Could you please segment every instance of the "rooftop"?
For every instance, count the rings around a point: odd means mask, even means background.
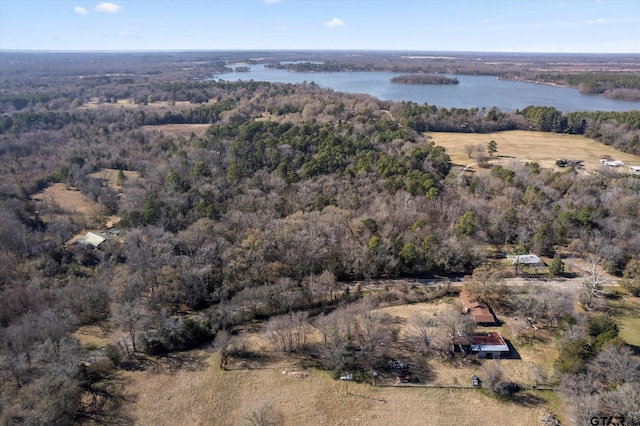
[[[90,245],[97,248],[100,244],[106,240],[106,235],[99,233],[91,232],[87,232],[84,236],[76,240],[76,242],[85,246]]]
[[[463,291],[460,294],[460,298],[464,307],[469,310],[473,318],[476,323],[496,323],[496,318],[490,310],[487,304],[476,301],[472,301],[470,296],[467,292]]]
[[[543,263],[537,255],[533,254],[528,254],[524,255],[510,255],[506,257],[513,263],[518,263],[528,265],[542,264]]]
[[[497,332],[490,332],[486,333],[479,333],[474,335],[470,340],[459,336],[452,338],[452,343],[455,345],[470,345],[472,351],[495,352],[499,351],[501,352],[505,352],[509,351],[509,348],[502,336]]]

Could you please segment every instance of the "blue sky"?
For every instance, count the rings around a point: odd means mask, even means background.
[[[0,49],[67,50],[166,50],[341,49],[447,51],[638,53],[640,53],[640,0],[615,1],[611,0],[465,1],[399,1],[333,0],[317,1],[295,0],[248,0],[202,1],[125,0],[102,3],[98,1],[14,0],[0,0]]]

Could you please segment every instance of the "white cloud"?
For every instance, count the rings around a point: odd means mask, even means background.
[[[86,8],[78,6],[76,6],[75,8],[74,6],[73,13],[74,13],[78,15],[85,15],[89,12],[88,11]]]
[[[97,12],[102,13],[115,13],[121,10],[121,6],[118,5],[113,3],[100,3],[93,9]]]
[[[325,22],[324,25],[330,27],[335,27],[344,26],[345,24],[345,22],[340,19],[336,17],[334,17],[331,21]]]
[[[282,0],[262,0],[263,3],[269,4],[273,4],[282,2]]]

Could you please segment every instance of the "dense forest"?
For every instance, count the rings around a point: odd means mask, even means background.
[[[390,81],[394,83],[405,84],[418,84],[416,85],[425,84],[459,84],[459,82],[456,78],[452,78],[440,75],[428,74],[410,74],[406,75],[402,75],[394,77]]]
[[[574,168],[541,169],[536,163],[489,168],[470,175],[454,169],[444,148],[436,145],[424,132],[446,131],[483,133],[514,129],[583,135],[627,153],[640,155],[640,111],[563,113],[552,107],[531,106],[521,111],[446,108],[339,93],[310,84],[203,81],[201,73],[226,69],[224,59],[200,54],[189,56],[96,56],[96,62],[73,61],[73,54],[51,57],[3,55],[0,97],[0,218],[0,387],[0,418],[7,424],[65,424],[84,419],[105,420],[105,385],[108,375],[81,367],[82,351],[72,332],[82,325],[97,324],[120,332],[126,337],[106,349],[114,366],[127,366],[138,352],[158,354],[208,343],[240,324],[287,315],[291,321],[306,321],[309,314],[353,315],[363,322],[367,317],[343,306],[361,299],[359,292],[342,292],[340,282],[358,279],[476,275],[486,261],[502,251],[554,256],[560,248],[594,260],[612,274],[626,277],[633,292],[640,290],[637,254],[640,250],[640,176],[603,169],[600,174],[578,174]],[[613,352],[601,343],[615,337],[609,324],[592,325],[587,319],[565,318],[562,344],[567,346],[564,386],[572,398],[594,405],[628,389],[612,385],[629,379],[606,375],[597,398],[575,383],[607,363]],[[42,202],[41,191],[55,184],[78,190],[99,207],[89,218],[62,214],[56,202]],[[115,226],[124,236],[93,249],[67,244],[74,235],[89,230],[104,231],[109,216],[121,218]],[[153,126],[207,124],[206,130],[176,135]],[[109,184],[103,169],[118,171],[117,187]],[[329,356],[323,366],[334,369],[339,364]],[[627,352],[613,354],[627,360]]]
[[[640,76],[633,74],[611,73],[604,73],[594,72],[592,73],[558,74],[542,74],[535,77],[535,81],[545,82],[566,85],[578,88],[581,93],[594,94],[602,94],[613,99],[640,100]]]

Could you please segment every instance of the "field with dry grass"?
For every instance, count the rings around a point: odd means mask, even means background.
[[[141,108],[143,105],[136,104],[132,98],[120,99],[113,103],[107,102],[100,102],[98,98],[94,98],[80,105],[77,109],[115,108]],[[144,104],[145,109],[158,110],[169,110],[174,111],[182,109],[190,109],[201,104],[194,104],[189,101],[176,101],[172,102],[168,101],[158,101]],[[217,102],[214,100],[209,100],[206,104],[211,104]]]
[[[177,137],[181,136],[186,138],[190,137],[192,133],[198,136],[202,136],[205,132],[211,125],[209,124],[166,124],[164,125],[146,125],[141,128],[147,131],[154,131],[163,132],[165,135]]]
[[[336,381],[324,372],[309,369],[305,374],[293,375],[278,368],[223,371],[218,368],[219,356],[205,351],[193,351],[181,367],[169,370],[167,366],[150,371],[131,371],[124,374],[129,383],[127,388],[135,402],[128,407],[127,415],[140,425],[167,425],[171,424],[200,425],[238,425],[242,420],[243,414],[262,402],[269,401],[284,417],[286,425],[306,424],[311,425],[467,425],[490,424],[498,426],[537,425],[545,409],[536,406],[501,402],[476,389],[442,389],[407,387],[373,387],[369,385]]]
[[[99,227],[101,221],[111,224],[119,220],[118,216],[112,216],[102,217],[100,213],[101,209],[99,204],[93,201],[79,191],[68,187],[64,184],[60,183],[56,183],[51,185],[38,193],[34,194],[33,198],[36,202],[36,207],[45,221],[48,221],[56,217],[66,217],[71,219],[75,223],[80,224],[86,228]]]
[[[126,390],[134,402],[127,406],[127,416],[142,425],[193,424],[240,425],[245,413],[268,400],[284,418],[286,425],[367,425],[371,424],[392,425],[474,425],[481,424],[504,425],[536,425],[547,410],[558,413],[563,411],[561,403],[554,392],[534,391],[524,392],[518,402],[503,402],[478,389],[470,388],[440,388],[412,386],[377,386],[334,380],[329,372],[303,367],[300,359],[271,352],[268,342],[258,327],[241,329],[236,341],[251,353],[262,354],[251,362],[231,357],[226,370],[220,370],[220,355],[209,349],[191,351],[152,360],[154,367],[141,371],[124,372],[128,384]],[[428,359],[428,365],[420,366],[417,358],[412,365],[412,370],[430,370],[428,385],[453,386],[470,386],[470,375],[482,376],[487,365],[496,361],[471,362],[438,360]],[[548,368],[556,355],[555,346],[541,335],[523,348],[518,347],[522,360],[499,360],[507,378],[522,384],[529,384],[527,369],[531,363]],[[401,326],[400,341],[407,341],[411,332],[409,322],[413,315],[436,315],[457,305],[450,297],[437,302],[383,307],[378,310],[388,315]],[[500,330],[508,339],[510,335],[507,323]],[[308,340],[319,338],[311,333]]]
[[[640,297],[634,297],[620,287],[610,287],[607,292],[613,296],[608,302],[610,313],[616,318],[619,328],[619,335],[627,343],[635,347],[636,355],[640,355],[640,325]]]
[[[620,152],[615,149],[582,136],[552,133],[523,131],[518,130],[484,134],[475,134],[439,132],[426,133],[438,145],[445,147],[448,155],[450,155],[452,163],[462,166],[474,164],[475,160],[469,157],[465,149],[465,145],[481,145],[486,148],[487,143],[493,139],[497,144],[497,153],[490,157],[490,164],[507,167],[513,160],[521,163],[530,162],[538,162],[541,167],[561,169],[554,165],[557,159],[581,160],[587,172],[599,170],[602,166],[599,159],[605,155],[617,160],[622,160],[625,164],[620,170],[627,173],[630,165],[640,165],[640,157]]]
[[[104,348],[110,343],[111,343],[114,336],[108,331],[96,325],[85,325],[78,328],[72,335],[77,338],[84,352],[89,352],[96,349]]]

